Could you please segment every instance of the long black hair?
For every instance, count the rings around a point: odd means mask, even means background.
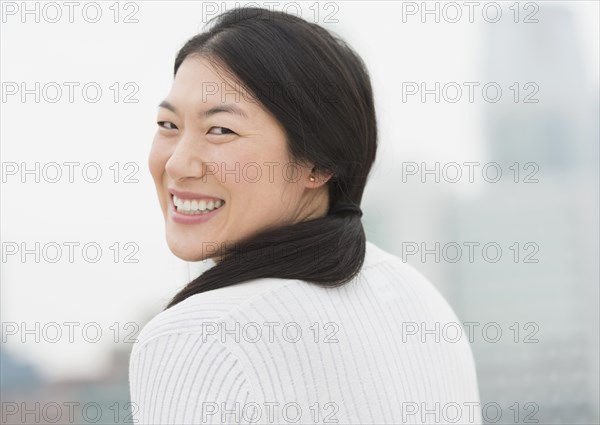
[[[369,173],[375,160],[377,147],[377,125],[370,77],[363,61],[345,41],[322,27],[286,13],[259,8],[248,7],[232,9],[217,16],[209,22],[210,28],[187,41],[176,56],[174,75],[186,57],[196,55],[223,65],[247,91],[281,123],[286,132],[289,155],[297,161],[309,161],[315,165],[315,169],[331,173],[332,177],[327,181],[330,208],[339,202],[360,204]],[[360,216],[349,212],[325,216],[267,230],[229,246],[220,261],[185,286],[168,304],[167,309],[195,294],[259,278],[299,279],[326,286],[339,286],[354,278],[363,265],[366,248],[366,237]]]

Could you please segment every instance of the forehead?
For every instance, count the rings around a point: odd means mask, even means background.
[[[197,103],[236,103],[245,108],[251,110],[259,108],[257,102],[249,92],[236,79],[230,71],[210,60],[193,55],[187,57],[180,66],[175,77],[171,91],[168,97],[173,102],[182,102],[187,99]]]

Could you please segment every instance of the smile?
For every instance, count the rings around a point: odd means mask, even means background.
[[[183,199],[179,198],[175,195],[173,195],[172,199],[176,211],[181,214],[190,215],[200,215],[207,214],[221,207],[225,204],[225,201],[218,199]]]

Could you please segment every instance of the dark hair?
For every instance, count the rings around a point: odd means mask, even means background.
[[[342,39],[318,25],[279,11],[250,7],[232,9],[211,19],[211,29],[188,40],[176,56],[174,74],[187,56],[198,55],[224,67],[251,95],[279,121],[285,130],[290,157],[298,161],[311,161],[316,169],[332,173],[332,177],[328,182],[329,208],[340,202],[360,204],[368,176],[376,157],[377,143],[377,126],[370,78],[364,62]],[[325,286],[340,286],[355,277],[362,267],[366,250],[366,236],[359,214],[343,212],[263,231],[228,247],[220,261],[185,286],[168,304],[167,309],[195,294],[258,278],[300,279]]]

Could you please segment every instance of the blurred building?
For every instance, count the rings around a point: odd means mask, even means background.
[[[99,424],[132,423],[131,408],[129,394],[128,371],[130,344],[117,344],[112,352],[113,360],[109,369],[98,379],[63,380],[56,382],[47,382],[38,374],[32,366],[11,356],[6,350],[0,349],[2,385],[0,414],[2,419],[0,423],[13,424],[77,424],[94,423]]]
[[[483,25],[480,83],[495,82],[503,89],[502,99],[496,103],[478,103],[484,109],[484,141],[486,162],[499,163],[504,174],[497,183],[482,182],[479,172],[477,186],[466,196],[459,195],[452,185],[416,179],[404,182],[400,169],[373,178],[374,183],[365,193],[366,228],[369,238],[413,265],[427,276],[447,298],[461,321],[479,323],[474,327],[472,346],[477,366],[482,406],[490,407],[483,418],[489,423],[589,424],[599,422],[599,269],[599,190],[598,183],[599,137],[598,80],[593,86],[586,80],[581,39],[572,9],[544,1],[535,16],[539,23],[514,23],[511,16],[494,24]],[[405,243],[424,242],[429,250],[436,244],[457,243],[463,247],[462,260],[453,262],[442,256],[437,262],[434,254],[406,256]],[[502,247],[502,257],[496,262],[482,258],[482,246],[490,242]],[[479,243],[473,262],[467,262],[465,242]],[[494,324],[486,338],[481,329],[487,323]],[[502,334],[496,343],[494,331],[501,328]],[[386,200],[387,208],[381,208],[381,200]]]
[[[487,144],[490,161],[498,162],[511,175],[497,183],[486,185],[486,191],[476,199],[453,204],[452,239],[460,240],[497,241],[511,261],[463,263],[453,269],[463,319],[481,322],[499,322],[507,333],[498,343],[485,342],[480,336],[473,344],[478,366],[483,403],[496,402],[507,408],[498,423],[523,423],[528,416],[542,423],[598,423],[598,257],[598,88],[586,84],[583,61],[575,20],[571,10],[546,3],[539,4],[538,23],[518,24],[509,21],[487,26],[484,53],[486,79],[506,88],[518,83],[520,90],[518,102],[513,91],[505,92],[502,102],[486,105]],[[505,167],[519,162],[520,175],[516,184],[514,171]],[[514,254],[517,248],[521,257],[515,262]],[[533,341],[526,342],[527,336],[535,333]],[[521,333],[516,337],[515,322]],[[527,170],[522,166],[533,163]]]

